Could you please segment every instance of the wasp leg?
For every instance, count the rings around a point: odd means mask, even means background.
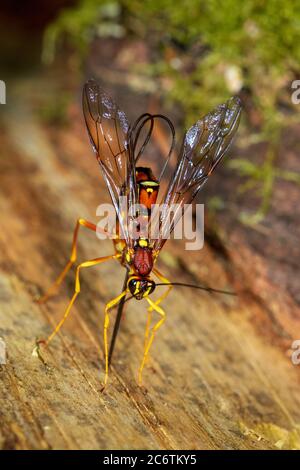
[[[144,348],[146,347],[149,335],[149,333],[152,317],[153,308],[150,305],[147,310],[147,321],[145,330],[144,341]],[[165,292],[155,301],[155,305],[159,305],[169,294],[173,286],[169,285]],[[153,272],[162,282],[169,284],[171,282],[164,276],[155,268],[154,267]]]
[[[104,328],[104,339],[105,361],[105,372],[104,387],[107,383],[108,377],[109,363],[108,342],[108,340],[107,335],[110,321],[109,314],[109,310],[113,308],[116,304],[118,304],[121,299],[128,293],[128,289],[125,289],[122,293],[115,298],[108,302],[105,307]]]
[[[98,258],[84,262],[78,265],[76,269],[75,288],[74,293],[69,303],[61,320],[56,326],[53,331],[46,340],[41,340],[36,343],[38,344],[42,343],[47,346],[58,332],[66,320],[75,301],[77,297],[80,292],[80,270],[83,268],[94,266],[98,264],[102,263],[111,259],[116,259],[120,257],[120,255],[110,255],[104,257]]]
[[[44,295],[37,298],[36,301],[39,303],[43,303],[48,300],[48,298],[52,296],[59,287],[63,281],[72,266],[75,262],[77,257],[77,244],[78,234],[80,226],[87,228],[95,232],[97,229],[96,225],[80,217],[77,221],[74,231],[72,244],[71,255],[69,260],[65,267],[57,278]]]
[[[156,333],[163,323],[164,323],[166,315],[163,309],[158,305],[152,301],[149,297],[145,297],[151,308],[157,312],[161,317],[161,319],[156,323],[152,329],[151,336],[144,349],[144,353],[142,361],[139,369],[138,378],[138,382],[140,386],[142,382],[142,372],[146,362],[149,352],[151,346],[154,339],[154,337]]]

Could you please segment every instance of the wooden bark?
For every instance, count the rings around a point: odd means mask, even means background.
[[[102,334],[104,304],[120,292],[125,272],[115,260],[82,272],[82,291],[64,328],[43,354],[47,366],[31,354],[36,337],[45,337],[60,318],[74,288],[74,271],[70,273],[58,296],[44,305],[34,304],[33,297],[47,288],[63,267],[70,253],[73,227],[79,216],[96,222],[95,210],[98,204],[109,199],[87,139],[79,106],[75,104],[68,110],[73,122],[70,126],[52,127],[42,120],[40,113],[50,92],[45,79],[39,77],[16,82],[1,117],[0,264],[0,334],[7,346],[7,363],[1,366],[0,446],[4,449],[247,449],[300,448],[299,426],[300,420],[299,376],[300,366],[293,365],[290,358],[292,341],[300,338],[298,281],[293,281],[299,269],[299,237],[283,223],[283,217],[299,221],[299,203],[299,189],[289,184],[286,188],[295,203],[285,207],[285,214],[273,212],[269,230],[275,230],[268,236],[237,223],[230,192],[235,191],[235,182],[230,183],[228,170],[221,170],[229,184],[217,176],[210,189],[230,201],[221,216],[208,220],[205,248],[198,252],[185,252],[183,242],[169,241],[159,259],[159,269],[172,280],[196,283],[204,282],[215,287],[237,290],[237,297],[228,297],[176,287],[164,303],[168,318],[154,341],[150,360],[144,372],[144,386],[139,388],[136,382],[138,366],[143,352],[143,336],[146,319],[146,302],[131,301],[127,305],[106,390],[101,394],[104,367]],[[100,241],[92,234],[80,229],[79,261],[113,253],[111,241]]]

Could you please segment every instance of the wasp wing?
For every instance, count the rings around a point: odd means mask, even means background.
[[[86,124],[91,143],[96,156],[102,170],[103,176],[111,196],[119,221],[123,235],[127,242],[130,243],[127,222],[127,208],[136,203],[135,167],[132,155],[129,148],[129,124],[126,115],[94,80],[90,80],[84,85],[83,92],[83,111]],[[127,196],[126,209],[120,206],[120,196]]]
[[[160,250],[181,217],[184,204],[190,204],[198,192],[207,180],[209,176],[220,162],[231,144],[239,124],[241,111],[241,103],[238,97],[233,97],[225,103],[218,106],[211,112],[198,121],[186,132],[179,158],[178,163],[170,183],[162,200],[162,204],[159,212],[152,222],[152,229],[155,236],[151,242],[156,253]]]

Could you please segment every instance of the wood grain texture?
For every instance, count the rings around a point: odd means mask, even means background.
[[[7,363],[0,368],[0,446],[4,449],[243,449],[300,448],[299,428],[300,418],[299,378],[300,368],[292,365],[289,350],[292,340],[300,338],[299,306],[293,294],[273,283],[270,274],[272,256],[259,251],[255,243],[256,232],[241,227],[224,211],[222,230],[216,231],[212,222],[208,223],[206,247],[199,252],[185,252],[183,242],[169,241],[159,262],[159,269],[173,280],[198,283],[202,281],[221,288],[235,288],[239,294],[236,298],[217,296],[181,288],[175,289],[164,303],[168,318],[154,342],[150,361],[144,372],[144,387],[137,387],[137,372],[143,349],[143,335],[146,318],[145,301],[128,303],[116,349],[108,387],[104,393],[100,393],[103,376],[103,309],[106,302],[118,294],[122,285],[124,273],[117,262],[113,261],[96,268],[86,269],[82,276],[82,291],[64,328],[43,354],[47,367],[31,354],[36,337],[45,337],[60,318],[74,288],[74,272],[70,273],[59,295],[45,305],[33,303],[34,296],[45,290],[63,267],[70,252],[73,226],[79,216],[96,222],[95,211],[98,204],[109,200],[98,167],[91,154],[78,103],[68,109],[73,121],[69,127],[50,127],[40,118],[41,96],[48,94],[45,78],[16,82],[10,101],[1,115],[0,264],[0,334],[7,344]],[[81,229],[79,259],[84,260],[112,253],[112,242],[100,240]]]

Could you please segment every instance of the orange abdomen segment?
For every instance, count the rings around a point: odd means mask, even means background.
[[[139,167],[135,169],[137,170],[136,179],[139,189],[139,204],[143,205],[149,210],[151,209],[151,205],[155,204],[157,199],[159,187],[159,183],[153,174],[150,168]]]
[[[155,204],[157,199],[158,191],[157,189],[151,188],[147,188],[141,187],[139,195],[139,204],[140,204],[144,205],[147,209],[151,209],[151,205]]]

